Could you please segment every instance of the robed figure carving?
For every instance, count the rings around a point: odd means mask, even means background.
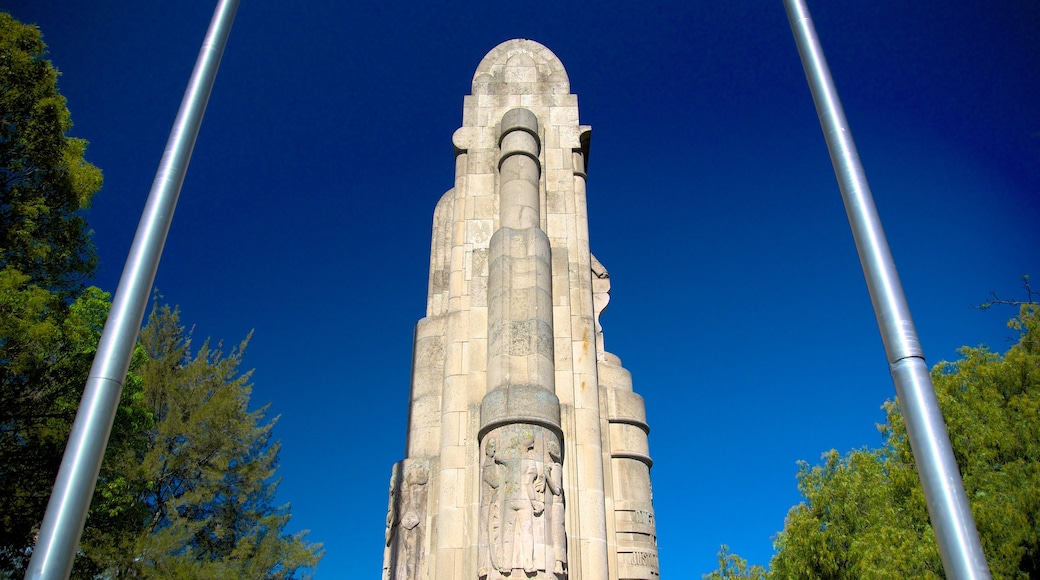
[[[485,444],[485,455],[482,466],[481,517],[480,539],[478,546],[479,576],[486,577],[490,570],[497,570],[500,559],[498,549],[500,545],[501,525],[501,503],[499,490],[501,486],[501,467],[496,457],[496,440],[490,437]]]
[[[418,578],[423,566],[426,513],[428,498],[428,485],[430,474],[428,466],[421,463],[414,463],[405,467],[398,464],[395,468],[390,487],[390,501],[388,506],[386,536],[386,550],[384,558],[384,577],[393,580],[412,580]],[[403,469],[403,480],[398,486],[397,481],[400,476]]]
[[[549,534],[551,542],[553,558],[553,572],[558,576],[564,576],[566,572],[567,557],[565,523],[565,511],[561,457],[561,451],[558,444],[554,441],[550,440],[547,444],[549,459],[545,467],[546,494]]]
[[[478,576],[492,580],[562,577],[566,574],[566,539],[564,526],[563,479],[559,444],[555,434],[531,425],[509,425],[495,430],[485,437],[481,469],[480,536],[478,543]]]

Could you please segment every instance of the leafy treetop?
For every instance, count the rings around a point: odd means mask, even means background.
[[[93,196],[103,184],[100,170],[83,159],[87,141],[67,136],[72,125],[65,99],[57,90],[58,72],[45,57],[46,48],[36,27],[21,24],[5,13],[0,13],[0,269],[13,268],[29,276],[32,283],[66,296],[78,290],[95,269],[96,257],[85,219],[77,212],[88,207]]]

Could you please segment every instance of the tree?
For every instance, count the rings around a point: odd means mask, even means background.
[[[109,295],[93,287],[87,289],[68,306],[44,289],[28,284],[28,276],[9,269],[0,271],[0,574],[19,574],[28,562],[28,555],[44,512],[109,307]],[[131,374],[124,388],[86,527],[86,535],[111,534],[140,527],[126,520],[133,507],[132,496],[122,489],[121,473],[135,464],[139,434],[152,421],[141,400],[142,383]],[[139,366],[144,351],[137,352],[132,366]]]
[[[728,546],[722,545],[718,554],[718,560],[719,568],[711,573],[703,575],[704,580],[740,580],[744,579],[753,580],[764,580],[767,576],[766,571],[762,566],[754,565],[749,567],[746,560],[730,552]]]
[[[797,577],[839,579],[865,578],[942,578],[942,569],[916,472],[888,448],[872,450],[860,449],[841,456],[835,450],[825,454],[823,465],[811,468],[803,462],[798,475],[799,488],[808,502],[795,506],[788,514],[784,529],[775,540],[776,554],[771,563],[771,576],[778,578]]]
[[[249,374],[238,371],[246,340],[227,357],[207,342],[192,357],[189,340],[176,311],[164,306],[154,308],[127,376],[72,574],[74,578],[144,577],[159,578],[302,578],[320,560],[320,547],[283,532],[289,518],[288,507],[274,507],[278,446],[270,437],[275,421],[265,421],[266,408],[249,412]],[[96,256],[82,211],[102,184],[100,171],[82,159],[87,142],[67,136],[72,123],[38,30],[0,13],[0,579],[24,574],[109,308],[109,295],[96,288],[83,288],[95,268]]]
[[[70,115],[56,85],[58,73],[45,56],[45,46],[36,27],[22,25],[6,14],[0,13],[0,575],[17,574],[24,566],[49,495],[104,320],[108,311],[108,295],[95,288],[83,288],[84,281],[93,273],[96,257],[84,219],[80,214],[101,185],[101,172],[83,159],[86,141],[69,137]],[[133,412],[125,405],[113,430],[113,439],[121,440]],[[125,392],[124,402],[132,400],[136,389],[131,385]],[[110,511],[116,509],[101,498],[96,504]]]
[[[274,506],[279,443],[272,441],[271,432],[277,419],[265,421],[267,406],[249,412],[250,373],[238,370],[249,337],[226,356],[207,341],[192,355],[190,335],[180,323],[178,310],[156,304],[140,337],[147,359],[140,368],[144,403],[155,423],[145,433],[145,450],[131,488],[140,489],[139,505],[145,509],[142,532],[122,547],[122,558],[113,562],[111,552],[100,553],[99,566],[107,559],[106,574],[156,578],[249,578],[282,579],[306,577],[321,557],[321,546],[305,542],[304,533],[289,535],[283,531],[289,520],[289,506]],[[86,544],[84,551],[90,557],[94,546]]]
[[[972,510],[994,578],[1040,578],[1040,303],[1025,303],[1020,306],[1019,316],[1007,324],[1019,334],[1019,341],[1002,356],[981,348],[965,348],[960,351],[964,358],[954,363],[940,363],[933,373],[940,404],[947,423],[956,460],[961,469]],[[894,433],[906,434],[902,419],[898,417],[892,423]]]
[[[101,172],[82,158],[88,142],[67,136],[72,125],[64,97],[57,90],[58,72],[44,56],[47,51],[37,28],[21,24],[5,13],[0,13],[0,270],[11,268],[29,276],[32,283],[66,298],[75,294],[94,271],[96,256],[85,220],[78,212],[87,207],[102,184]]]
[[[932,372],[932,379],[992,575],[998,579],[1040,578],[1040,303],[1024,302],[1009,326],[1018,333],[1018,341],[1002,356],[983,347],[961,349],[962,360],[938,363]],[[798,483],[806,501],[792,508],[774,543],[776,550],[767,575],[772,578],[945,578],[902,417],[896,402],[890,401],[884,407],[888,420],[880,428],[885,442],[881,448],[856,450],[843,455],[833,450],[824,455],[822,466],[799,465]],[[725,578],[723,560],[714,578]]]

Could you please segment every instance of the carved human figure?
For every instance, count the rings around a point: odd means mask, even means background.
[[[391,544],[393,527],[396,522],[395,504],[397,495],[396,491],[396,478],[392,473],[389,483],[389,495],[386,518],[386,524],[385,539],[387,547]]]
[[[486,577],[490,570],[498,569],[501,530],[501,504],[499,496],[499,489],[501,485],[500,463],[496,456],[496,442],[495,438],[490,438],[485,445],[485,456],[482,468],[481,515],[481,537],[478,545],[479,577]]]
[[[597,259],[594,255],[591,256],[592,266],[593,304],[595,319],[595,326],[597,346],[597,356],[600,361],[605,360],[604,355],[605,351],[603,339],[603,330],[600,320],[600,316],[607,307],[610,299],[609,293],[610,287],[610,280],[609,273]]]
[[[554,559],[553,572],[558,576],[566,575],[567,552],[566,547],[565,516],[565,507],[563,491],[563,473],[561,461],[562,457],[559,445],[553,440],[549,440],[547,448],[550,461],[545,467],[545,480],[548,492],[547,499],[551,504],[549,511],[549,532]]]
[[[503,485],[505,520],[503,531],[506,536],[504,544],[506,548],[499,570],[504,574],[508,574],[514,569],[521,569],[528,573],[537,572],[534,559],[534,517],[544,511],[544,503],[538,499],[539,492],[544,490],[544,478],[533,455],[534,449],[534,437],[528,432],[523,432],[518,439],[518,447],[507,448],[503,461],[505,474]]]
[[[411,580],[418,577],[423,558],[422,533],[424,526],[420,526],[425,517],[426,497],[426,485],[429,479],[429,470],[424,464],[412,465],[406,472],[402,492],[403,507],[398,534],[397,580]]]
[[[391,572],[391,557],[390,553],[392,545],[394,528],[396,521],[396,502],[397,498],[396,481],[396,471],[392,473],[389,484],[389,497],[386,518],[385,543],[383,567],[383,572],[382,576],[383,580],[389,580]]]

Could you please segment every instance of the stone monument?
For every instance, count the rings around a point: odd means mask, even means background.
[[[531,40],[510,40],[493,49],[480,63],[472,80],[472,94],[465,97],[462,127],[455,132],[455,185],[435,205],[427,309],[415,329],[406,455],[391,471],[383,577],[387,580],[654,579],[659,577],[644,404],[619,358],[605,351],[599,318],[609,299],[610,275],[590,252],[586,197],[586,168],[591,127],[579,124],[577,102],[562,64],[549,49]]]

